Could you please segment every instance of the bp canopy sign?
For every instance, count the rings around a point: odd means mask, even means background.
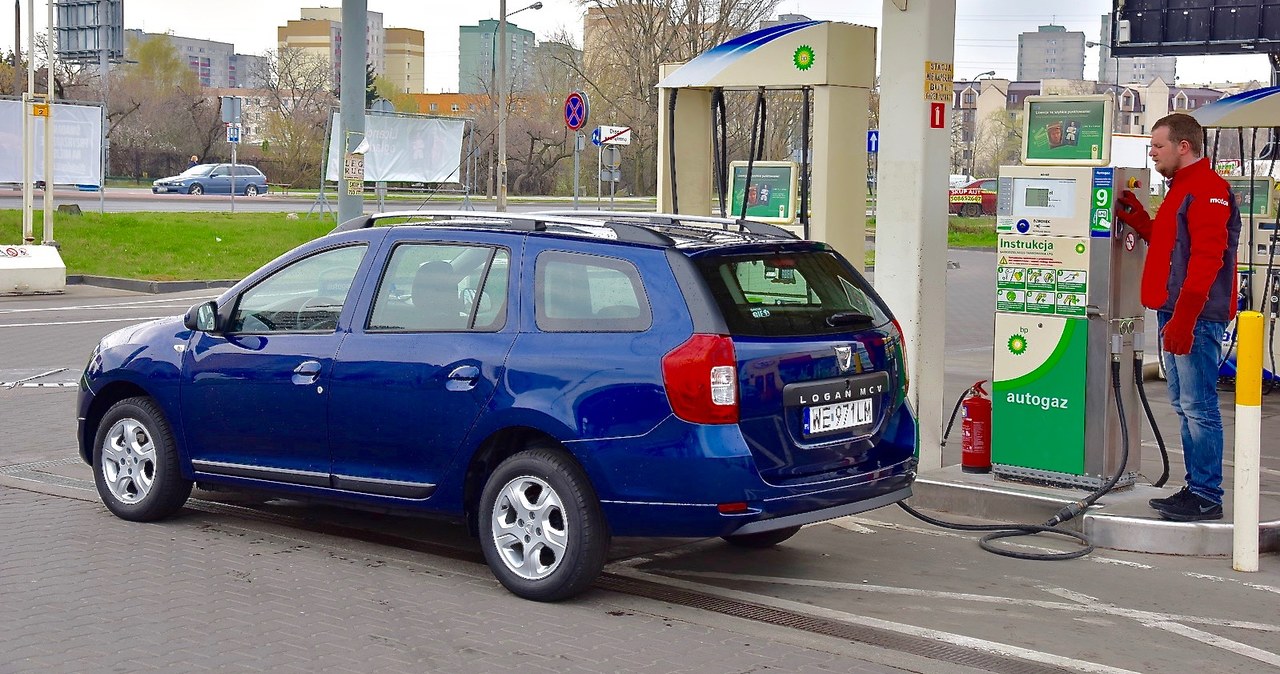
[[[1029,96],[1024,101],[1022,163],[1029,165],[1064,165],[1107,166],[1110,161],[1112,98],[1105,95],[1083,96]]]

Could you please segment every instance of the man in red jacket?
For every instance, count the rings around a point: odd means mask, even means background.
[[[1117,202],[1117,219],[1134,228],[1149,245],[1141,283],[1141,303],[1156,312],[1171,405],[1179,417],[1187,486],[1170,497],[1149,501],[1163,518],[1181,522],[1222,519],[1222,480],[1223,434],[1217,391],[1222,336],[1237,307],[1235,256],[1241,224],[1240,214],[1230,187],[1202,156],[1204,129],[1188,114],[1171,114],[1157,121],[1152,130],[1150,155],[1158,171],[1172,182],[1153,221],[1133,192],[1125,191]]]

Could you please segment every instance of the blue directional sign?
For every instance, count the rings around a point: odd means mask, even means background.
[[[870,129],[867,134],[867,153],[872,154],[878,153],[879,145],[879,134],[878,129]]]
[[[227,142],[234,144],[240,143],[241,128],[239,124],[232,123],[226,125],[226,138]]]
[[[569,94],[565,100],[564,111],[564,117],[567,128],[571,130],[577,131],[584,127],[588,118],[588,105],[586,97],[584,93],[580,91],[574,91]]]
[[[601,146],[602,142],[601,127],[596,127],[593,131],[591,135],[591,141],[593,145],[597,146]]]

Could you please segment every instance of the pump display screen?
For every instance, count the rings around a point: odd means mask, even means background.
[[[1025,193],[1025,200],[1027,207],[1046,208],[1049,206],[1049,190],[1042,188],[1028,188]]]
[[[1075,180],[1069,179],[1041,178],[1014,178],[1013,183],[1013,213],[1023,216],[1046,217],[1068,219],[1075,216],[1077,184]]]

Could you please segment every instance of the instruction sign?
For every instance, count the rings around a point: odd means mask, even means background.
[[[924,101],[933,102],[951,103],[953,94],[953,83],[954,67],[952,63],[931,61],[925,60],[924,65]]]
[[[750,185],[746,181],[747,161],[730,162],[732,177],[731,199],[729,203],[730,217],[737,217],[741,214],[744,197],[747,205],[746,215],[750,218],[777,224],[788,224],[794,221],[796,216],[798,165],[792,162],[758,161],[752,164]]]
[[[996,310],[1001,312],[1082,317],[1086,315],[1088,288],[1088,248],[1084,239],[1069,237],[1038,237],[1034,238],[1000,235],[998,239]]]
[[[1081,165],[1106,166],[1110,161],[1112,118],[1112,101],[1109,95],[1091,96],[1074,97],[1054,96],[1028,96],[1024,105],[1023,152],[1024,165]]]

